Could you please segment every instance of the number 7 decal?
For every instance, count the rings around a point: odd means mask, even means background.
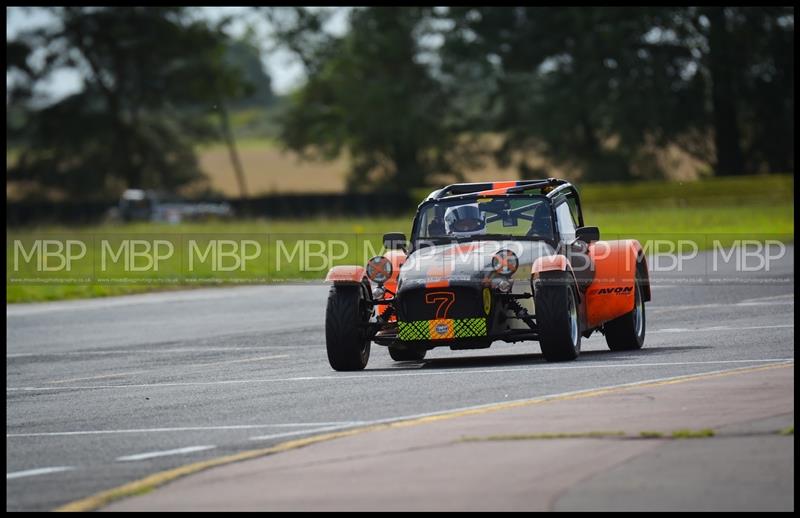
[[[438,302],[438,306],[436,312],[436,319],[446,319],[450,308],[455,300],[455,294],[451,291],[438,291],[436,292],[430,292],[425,294],[425,302],[428,304],[434,304]]]

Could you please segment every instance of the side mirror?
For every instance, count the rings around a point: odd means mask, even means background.
[[[576,238],[587,243],[600,240],[600,235],[599,228],[595,226],[586,226],[584,227],[580,227],[576,229]]]
[[[401,232],[392,232],[384,234],[383,238],[383,242],[384,246],[387,250],[391,250],[398,249],[405,251],[407,244],[405,235]]]

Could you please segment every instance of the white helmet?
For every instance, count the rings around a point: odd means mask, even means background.
[[[445,223],[447,234],[456,237],[467,237],[485,233],[485,220],[477,204],[469,204],[455,207],[451,207],[446,210],[445,217]]]

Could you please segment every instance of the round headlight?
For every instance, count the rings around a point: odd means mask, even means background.
[[[370,259],[367,263],[366,269],[367,277],[371,280],[379,284],[385,283],[391,276],[393,268],[390,260],[383,256],[377,256]]]
[[[509,250],[500,250],[492,257],[492,267],[495,272],[504,275],[511,275],[516,271],[519,265],[519,260],[515,253]]]

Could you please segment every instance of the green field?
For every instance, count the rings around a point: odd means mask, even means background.
[[[323,279],[328,265],[322,255],[313,255],[327,246],[337,257],[331,264],[361,264],[374,250],[379,252],[382,233],[389,231],[410,232],[412,214],[399,218],[270,220],[170,225],[141,224],[92,226],[77,228],[56,227],[9,228],[7,242],[7,302],[25,302],[92,297],[222,284],[309,281]],[[709,248],[714,238],[726,247],[738,239],[775,239],[785,242],[793,241],[793,177],[786,175],[725,179],[714,179],[688,183],[644,183],[626,185],[580,185],[586,224],[599,226],[603,239],[636,238],[643,243],[656,239],[674,243],[680,240],[692,240],[701,249]],[[69,274],[37,272],[35,261],[23,261],[36,239],[49,238],[81,240],[86,246],[86,254],[74,264]],[[119,240],[136,236],[143,241],[161,239],[163,252],[172,242],[175,252],[157,272],[129,273],[123,261],[113,262],[114,253],[120,253]],[[243,270],[212,274],[213,253],[224,248],[209,248],[209,244],[221,245],[222,240],[250,241],[251,259],[240,261]],[[106,273],[97,275],[104,253],[108,261]],[[229,257],[228,269],[237,265],[236,260]],[[15,249],[14,240],[20,240],[21,250]],[[196,259],[189,271],[189,255]],[[17,283],[13,280],[28,278],[27,282]],[[17,266],[13,271],[16,252]],[[139,267],[147,266],[146,259]]]

